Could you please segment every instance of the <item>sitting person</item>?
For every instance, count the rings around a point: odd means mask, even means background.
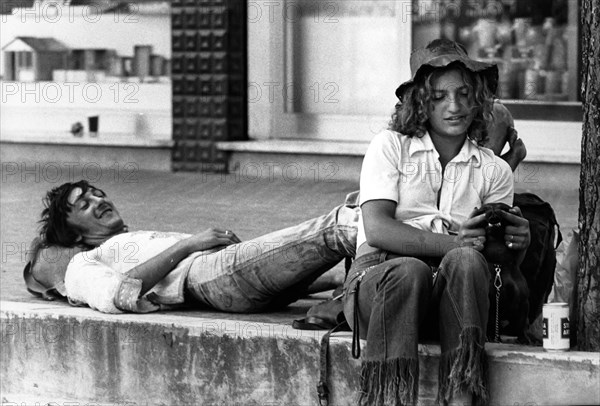
[[[212,228],[195,235],[149,231],[129,231],[115,206],[103,191],[83,181],[66,183],[49,191],[44,200],[46,206],[42,214],[41,240],[36,248],[54,247],[62,257],[57,264],[67,265],[63,286],[61,270],[52,275],[40,274],[26,268],[25,277],[30,291],[50,294],[54,292],[66,296],[72,305],[86,305],[97,310],[108,313],[155,311],[164,306],[185,304],[208,307],[229,312],[255,312],[268,310],[294,302],[315,279],[346,257],[354,257],[358,213],[356,209],[345,205],[336,208],[328,214],[285,229],[243,242],[230,230]],[[60,249],[55,247],[73,247],[73,258]]]
[[[412,79],[400,85],[396,92],[400,100],[388,129],[375,136],[366,153],[361,170],[360,197],[362,220],[359,224],[357,255],[345,283],[344,312],[355,335],[367,341],[362,363],[359,405],[409,405],[418,403],[418,382],[419,370],[417,344],[423,338],[439,339],[442,353],[439,368],[438,402],[445,405],[453,400],[486,404],[488,399],[484,348],[488,318],[490,276],[486,259],[481,252],[486,242],[485,215],[474,216],[475,208],[488,203],[504,203],[512,207],[514,189],[512,171],[525,154],[524,147],[513,134],[508,139],[512,151],[505,157],[512,165],[495,155],[502,153],[503,141],[493,145],[494,151],[483,147],[493,107],[493,95],[497,87],[498,71],[496,66],[470,59],[460,45],[448,40],[437,40],[412,54],[410,60]],[[503,243],[514,253],[518,264],[522,261],[530,241],[529,226],[517,206],[501,214],[507,224]]]

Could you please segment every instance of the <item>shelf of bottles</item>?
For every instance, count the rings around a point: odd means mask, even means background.
[[[504,100],[527,101],[561,102],[578,101],[578,10],[572,1],[564,0],[530,1],[520,0],[487,1],[477,2],[441,0],[424,5],[422,1],[413,3],[413,44],[416,48],[422,46],[435,37],[446,37],[462,43],[471,55],[480,60],[497,63],[499,68],[499,85],[497,96]]]
[[[247,39],[246,28],[247,14],[245,3],[238,0],[176,0],[171,3],[172,27],[172,71],[173,135],[174,145],[172,159],[172,170],[222,172],[227,171],[227,155],[216,148],[217,141],[247,140]]]

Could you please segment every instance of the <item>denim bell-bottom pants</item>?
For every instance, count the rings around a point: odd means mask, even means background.
[[[186,280],[186,294],[199,303],[221,311],[246,313],[271,310],[293,302],[306,293],[306,288],[317,278],[345,258],[355,256],[358,213],[358,208],[343,205],[337,207],[328,214],[254,239],[229,246],[217,252],[198,256],[192,264]]]
[[[456,392],[472,394],[475,403],[486,404],[487,398],[484,345],[489,305],[488,295],[490,278],[487,263],[482,254],[471,248],[456,248],[447,253],[436,268],[419,259],[411,257],[397,257],[389,260],[387,252],[379,251],[359,257],[353,264],[345,283],[344,314],[354,330],[358,329],[360,338],[366,339],[366,347],[362,356],[361,383],[359,404],[364,405],[407,405],[416,404],[418,400],[418,343],[420,339],[439,339],[442,353],[439,371],[438,404],[446,404]]]

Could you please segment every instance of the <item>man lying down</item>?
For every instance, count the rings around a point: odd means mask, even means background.
[[[104,191],[84,181],[66,183],[49,191],[44,200],[45,207],[42,213],[40,239],[37,250],[54,247],[55,252],[43,252],[47,258],[58,257],[55,269],[50,271],[36,268],[35,261],[26,268],[25,276],[30,291],[66,296],[72,305],[85,305],[105,313],[134,312],[150,312],[169,305],[186,305],[232,312],[255,312],[271,310],[297,300],[318,277],[346,257],[354,256],[357,227],[358,209],[347,205],[338,206],[329,213],[294,226],[242,242],[233,231],[219,228],[211,228],[194,235],[170,232],[129,230],[117,208]],[[70,255],[57,247],[69,247],[76,253],[69,262]],[[38,251],[33,257],[39,260],[42,256]],[[66,273],[60,273],[66,264]]]

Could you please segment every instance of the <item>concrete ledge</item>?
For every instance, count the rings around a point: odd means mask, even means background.
[[[171,171],[171,149],[172,141],[127,138],[123,137],[108,138],[100,136],[96,138],[77,138],[65,135],[53,138],[45,136],[34,139],[30,138],[20,141],[3,137],[0,141],[1,148],[0,155],[3,164],[3,168],[16,165],[23,169],[41,172],[37,169],[48,168],[46,176],[52,181],[56,167],[62,168],[66,165],[90,168],[91,171],[98,168],[112,168],[126,176],[139,170]]]
[[[274,139],[272,140],[231,141],[225,142],[218,142],[217,146],[220,150],[242,152],[284,153],[289,154],[305,154],[328,155],[343,155],[363,157],[368,147],[369,143],[357,142],[319,141],[297,140],[280,140]]]
[[[239,315],[194,311],[165,312],[147,315],[104,315],[86,308],[73,308],[62,304],[5,302],[0,303],[2,329],[1,382],[3,402],[39,402],[43,404],[64,400],[80,402],[183,405],[188,404],[217,405],[318,405],[315,393],[318,372],[319,340],[324,332],[293,330],[289,322],[306,308],[276,315]],[[600,404],[600,353],[567,352],[549,353],[538,348],[501,344],[487,344],[492,405],[529,404]],[[349,405],[355,403],[360,363],[350,357],[350,333],[339,333],[331,341],[331,375],[332,405]],[[440,346],[430,344],[419,345],[420,365],[420,404],[430,405],[435,397]]]
[[[343,155],[348,156],[363,157],[368,147],[369,142],[333,141],[299,140],[287,139],[270,139],[266,140],[234,141],[218,142],[217,146],[220,150],[241,153],[247,153],[251,152],[258,153],[301,154],[324,155]],[[542,148],[527,144],[528,150],[528,155],[524,162],[529,163],[580,164],[580,153],[570,153],[560,149],[550,147]]]
[[[0,142],[8,144],[37,144],[60,145],[71,145],[95,147],[99,146],[110,147],[154,148],[171,148],[174,143],[171,139],[144,137],[127,134],[107,133],[99,133],[95,138],[86,133],[83,137],[76,137],[67,132],[17,133],[8,133],[3,133],[0,139]]]
[[[294,181],[300,178],[320,182],[334,183],[341,181],[354,181],[358,182],[364,154],[367,147],[367,143],[348,142],[283,140],[217,142],[218,148],[230,152],[229,171],[240,179],[252,182],[262,178],[282,178],[287,181]],[[515,172],[515,186],[517,191],[539,191],[544,189],[553,190],[565,190],[565,185],[576,190],[579,184],[580,163],[561,163],[558,154],[554,162],[549,155],[543,159],[536,161],[532,157],[521,163]]]

